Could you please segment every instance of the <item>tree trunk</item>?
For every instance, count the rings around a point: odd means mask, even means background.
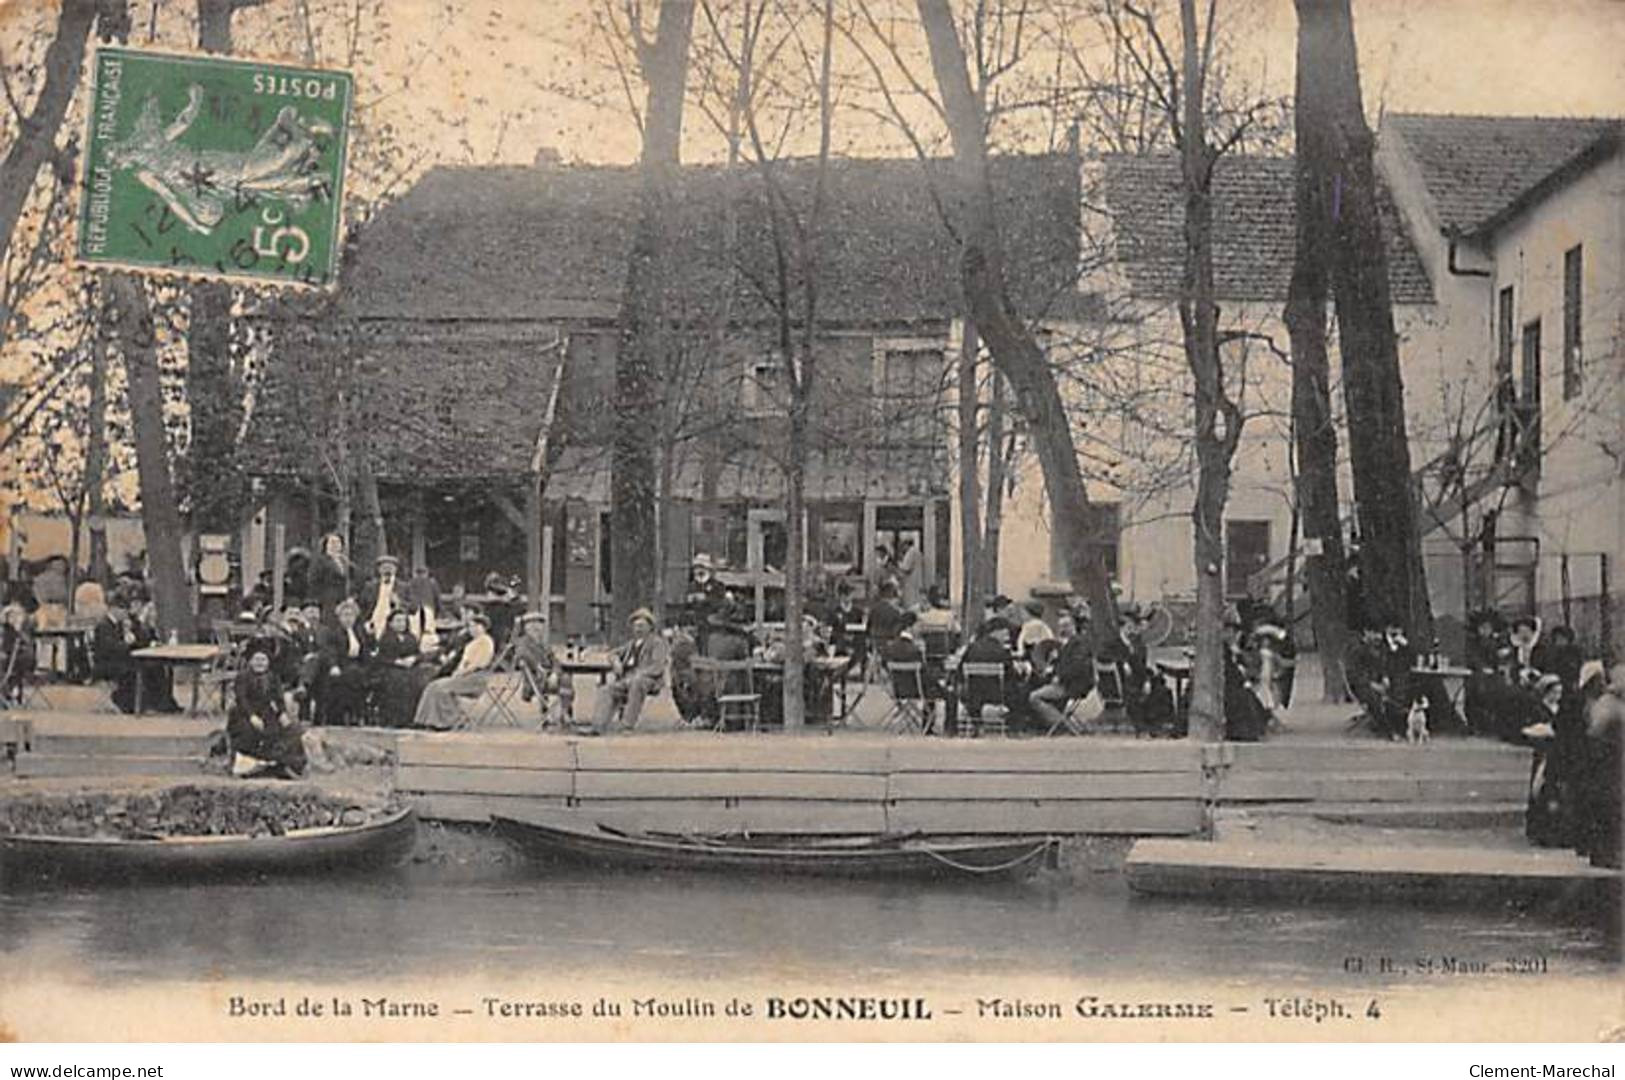
[[[993,190],[988,170],[985,113],[973,90],[949,0],[916,0],[950,131],[955,160],[956,205],[961,241],[961,274],[969,317],[976,322],[999,371],[1008,379],[1037,451],[1051,508],[1053,533],[1063,546],[1068,576],[1074,590],[1087,597],[1095,614],[1092,627],[1097,647],[1116,634],[1116,612],[1099,547],[1089,544],[1090,507],[1062,399],[1044,354],[1014,309],[1006,289],[1003,246],[994,211]]]
[[[995,368],[990,374],[990,396],[986,438],[988,454],[984,532],[981,547],[980,583],[984,595],[991,597],[999,592],[999,578],[1003,505],[1005,485],[1005,392],[1003,375]]]
[[[199,45],[204,51],[220,54],[228,54],[233,50],[231,22],[236,11],[243,8],[259,6],[265,0],[197,0],[197,12],[199,31]]]
[[[1355,500],[1359,508],[1361,571],[1366,608],[1380,620],[1397,620],[1418,642],[1432,638],[1432,621],[1422,568],[1396,335],[1393,321],[1386,256],[1377,205],[1372,136],[1363,112],[1350,0],[1297,0],[1301,66],[1307,62],[1324,92],[1326,152],[1331,169],[1332,277],[1339,334]]]
[[[199,282],[191,285],[187,354],[186,387],[191,436],[183,472],[192,528],[197,532],[230,533],[241,524],[246,492],[235,440],[241,417],[242,392],[231,366],[230,344],[231,290],[224,282]],[[196,0],[200,48],[212,53],[229,54],[232,50],[232,18],[241,0]]]
[[[958,374],[958,397],[957,410],[962,559],[961,563],[962,625],[971,629],[978,623],[983,599],[980,487],[978,475],[979,417],[978,357],[980,342],[974,322],[966,318]]]
[[[109,272],[103,279],[109,286],[117,311],[118,335],[126,369],[128,400],[136,452],[149,581],[156,605],[159,628],[164,633],[174,632],[189,641],[196,632],[181,552],[183,529],[170,472],[159,377],[159,364],[153,316],[144,286],[130,275]]]
[[[786,497],[785,636],[784,640],[783,701],[784,731],[789,732],[802,729],[805,719],[804,677],[805,645],[803,631],[803,615],[805,608],[805,548],[802,525],[805,514],[805,482],[808,435],[808,395],[803,388],[793,393],[789,416],[788,461],[785,471]],[[813,359],[807,354],[801,367],[804,373],[812,370]]]
[[[334,530],[345,542],[347,552],[351,549],[352,533],[354,477],[350,444],[351,416],[355,388],[348,356],[340,354],[335,367],[338,385],[335,389],[334,437],[336,517]]]
[[[230,363],[230,289],[221,282],[201,282],[191,285],[187,354],[186,387],[191,437],[184,470],[192,527],[199,532],[229,533],[240,524],[246,491],[236,448],[236,437],[241,418],[241,390]]]
[[[1302,514],[1304,535],[1312,545],[1304,565],[1322,668],[1324,701],[1341,701],[1345,690],[1342,666],[1347,643],[1346,571],[1337,476],[1338,438],[1332,414],[1326,328],[1332,226],[1330,188],[1334,168],[1324,134],[1329,123],[1324,80],[1320,79],[1307,32],[1300,26],[1295,97],[1295,254],[1284,319],[1289,334],[1292,359],[1292,407],[1297,458],[1296,502]]]
[[[653,600],[657,621],[664,626],[667,609],[666,570],[668,556],[668,529],[674,510],[675,458],[677,449],[671,439],[663,437],[659,450],[657,469],[656,521],[653,534],[656,583]]]
[[[1214,154],[1207,141],[1203,114],[1205,73],[1193,0],[1180,0],[1183,47],[1182,94],[1184,105],[1180,146],[1184,203],[1184,275],[1179,306],[1186,357],[1193,378],[1198,486],[1193,512],[1194,568],[1197,586],[1196,645],[1190,712],[1190,736],[1201,741],[1220,741],[1225,731],[1224,686],[1224,574],[1223,515],[1229,487],[1232,455],[1240,434],[1240,413],[1226,397],[1218,340],[1213,265],[1211,176]]]
[[[98,0],[62,0],[55,35],[44,56],[44,84],[27,118],[21,118],[19,133],[0,166],[0,252],[9,251],[13,235],[40,168],[54,154],[57,136],[79,81],[89,34],[97,18]],[[7,320],[0,321],[0,340],[4,339]]]
[[[805,512],[805,480],[809,446],[810,405],[817,372],[818,282],[819,237],[823,219],[828,167],[831,149],[834,0],[823,0],[821,16],[822,40],[818,89],[820,137],[814,190],[800,245],[804,302],[801,365],[790,364],[787,382],[791,390],[788,440],[790,464],[786,472],[787,553],[786,560],[786,618],[783,711],[785,731],[799,731],[805,724],[805,650],[804,627],[806,560],[804,536]],[[787,337],[788,325],[781,315],[781,330]],[[752,135],[759,147],[759,131]],[[775,226],[783,229],[776,216]]]
[[[106,587],[110,579],[108,563],[105,515],[105,483],[107,448],[106,425],[107,338],[104,332],[94,334],[91,362],[89,414],[87,424],[84,488],[87,493],[90,541],[89,578]]]
[[[657,578],[652,540],[656,523],[656,468],[648,431],[649,417],[656,415],[658,384],[667,336],[665,294],[670,258],[670,209],[677,183],[684,94],[694,10],[693,0],[661,0],[655,40],[639,52],[648,93],[640,165],[642,183],[640,215],[635,232],[621,310],[616,368],[611,481],[611,529],[612,627],[619,630],[633,609],[650,602]]]
[[[362,520],[355,526],[354,549],[351,553],[356,578],[354,585],[359,589],[360,581],[373,571],[376,557],[387,552],[387,533],[377,481],[366,452],[362,450],[354,454],[355,492]]]

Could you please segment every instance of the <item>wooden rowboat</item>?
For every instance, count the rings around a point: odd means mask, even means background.
[[[0,885],[13,886],[62,881],[102,884],[142,880],[179,880],[283,876],[321,872],[338,873],[383,868],[398,864],[412,851],[416,836],[416,812],[410,806],[357,826],[331,826],[292,830],[278,836],[180,836],[144,839],[86,838],[0,835]]]
[[[626,832],[604,825],[541,817],[526,819],[492,815],[495,830],[530,855],[545,860],[618,868],[691,870],[855,877],[899,877],[924,878],[1016,876],[1036,869],[1057,851],[1057,840],[1049,836],[946,842],[913,835],[885,835],[853,839],[775,838]]]

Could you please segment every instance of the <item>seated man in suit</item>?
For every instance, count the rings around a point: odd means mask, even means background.
[[[889,580],[881,585],[876,599],[869,607],[867,622],[868,632],[868,644],[871,651],[882,654],[885,644],[896,637],[904,628],[903,613],[898,601],[898,588],[895,582]]]
[[[973,718],[980,718],[983,707],[989,705],[1001,706],[1009,711],[1009,719],[1014,720],[1018,711],[1024,711],[1027,696],[1023,689],[1024,670],[1015,660],[1010,648],[1011,626],[1002,619],[989,618],[979,627],[976,635],[961,656],[961,672],[966,664],[998,664],[1002,668],[1004,695],[1002,700],[992,695],[991,680],[963,678],[961,697],[968,715]]]
[[[1159,731],[1171,732],[1175,719],[1172,694],[1158,669],[1151,665],[1143,635],[1147,617],[1137,605],[1127,604],[1119,611],[1121,623],[1118,636],[1104,645],[1100,658],[1117,666],[1122,689],[1125,710],[1136,731],[1149,734]]]
[[[136,635],[129,621],[129,615],[124,598],[116,594],[107,601],[105,614],[98,620],[92,632],[93,679],[110,681],[113,685],[111,699],[117,708],[125,713],[134,712],[138,674],[137,665],[130,655],[136,644]]]
[[[629,618],[632,637],[615,655],[611,683],[600,693],[591,733],[604,734],[619,711],[625,728],[631,730],[636,727],[644,700],[663,686],[669,655],[667,643],[655,630],[655,617],[648,608],[639,608]]]
[[[1060,646],[1047,681],[1029,694],[1028,700],[1033,712],[1046,731],[1062,723],[1067,704],[1089,694],[1095,687],[1094,658],[1087,635],[1079,634],[1072,614],[1062,614],[1058,621]]]
[[[521,693],[522,700],[529,702],[534,695],[533,685],[545,693],[555,693],[558,699],[560,715],[568,722],[573,715],[574,690],[571,678],[559,669],[557,658],[547,640],[548,624],[546,615],[538,611],[522,613],[516,621],[517,636],[514,643],[515,662],[527,677]]]

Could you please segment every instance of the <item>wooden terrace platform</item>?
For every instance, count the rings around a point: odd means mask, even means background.
[[[604,738],[542,737],[525,733],[403,734],[397,744],[396,789],[413,797],[424,818],[483,823],[492,814],[517,809],[571,814],[621,827],[703,832],[1037,834],[1190,835],[1203,824],[1202,747],[1187,742],[1121,739],[964,740],[868,735],[754,736],[685,732]]]
[[[1553,850],[1486,850],[1461,846],[1409,847],[1385,846],[1337,847],[1291,844],[1150,839],[1136,842],[1125,866],[1131,887],[1145,894],[1216,899],[1237,897],[1298,902],[1310,900],[1354,903],[1398,899],[1494,906],[1510,903],[1576,903],[1599,909],[1619,905],[1620,871],[1595,868],[1572,852]]]

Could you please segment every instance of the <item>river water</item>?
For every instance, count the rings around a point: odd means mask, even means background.
[[[745,879],[701,875],[612,873],[510,865],[473,868],[415,866],[365,879],[0,893],[0,967],[28,978],[85,980],[106,985],[215,977],[323,981],[356,977],[422,979],[520,971],[543,978],[590,971],[656,969],[671,979],[747,979],[789,970],[809,978],[920,977],[971,971],[999,976],[1252,978],[1313,984],[1345,977],[1348,957],[1450,955],[1493,962],[1508,956],[1543,955],[1553,975],[1598,976],[1616,970],[1618,944],[1593,928],[1516,912],[1423,911],[1394,907],[1297,908],[1290,905],[1194,903],[1133,896],[1118,873],[1046,874],[1028,882],[921,884]]]

